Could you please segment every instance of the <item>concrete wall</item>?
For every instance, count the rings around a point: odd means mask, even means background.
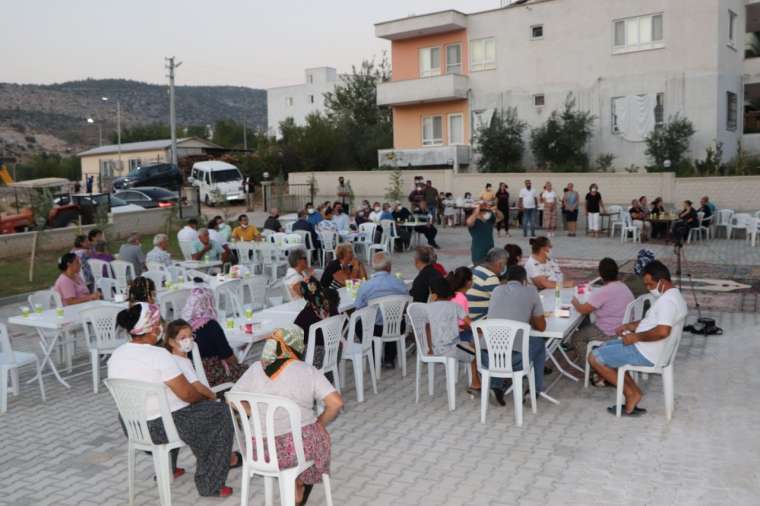
[[[113,216],[112,224],[107,228],[107,237],[109,241],[118,241],[127,237],[130,233],[135,232],[145,235],[151,235],[165,231],[166,224],[169,214],[177,211],[173,209],[150,209],[148,210],[117,214]],[[97,225],[79,227],[70,227],[58,229],[50,229],[41,234],[37,245],[38,251],[59,251],[68,246],[73,246],[74,238],[81,233],[86,233]],[[29,255],[34,239],[35,232],[0,235],[0,259]]]
[[[551,181],[558,194],[568,182],[573,182],[582,198],[592,182],[597,184],[607,204],[629,205],[632,199],[644,195],[651,199],[660,195],[668,205],[674,205],[687,199],[697,202],[701,196],[708,195],[718,207],[754,212],[760,209],[760,176],[697,178],[677,178],[671,173],[634,174],[608,173],[498,173],[456,174],[451,170],[415,170],[402,172],[403,190],[408,193],[413,189],[413,178],[418,175],[430,180],[439,191],[453,193],[456,197],[470,191],[476,198],[483,190],[486,183],[492,183],[496,187],[501,181],[508,184],[512,198],[516,199],[525,179],[532,179],[535,188],[542,188],[546,181]],[[342,176],[351,182],[356,200],[384,201],[391,171],[314,172],[318,188],[317,201],[332,200],[336,199],[337,177]],[[288,180],[292,184],[306,184],[313,173],[291,173]]]

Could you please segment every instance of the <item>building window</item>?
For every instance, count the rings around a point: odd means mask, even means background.
[[[446,73],[451,74],[462,74],[461,48],[461,44],[454,44],[446,47]]]
[[[656,98],[656,103],[654,111],[655,123],[655,128],[659,128],[664,126],[664,93],[657,93]]]
[[[309,84],[313,84],[314,80],[313,79],[313,75],[309,74],[307,77],[307,83]]]
[[[543,25],[535,25],[531,26],[531,39],[534,40],[538,40],[543,39],[544,32]]]
[[[471,121],[473,131],[476,132],[482,128],[488,126],[486,123],[486,114],[485,116],[486,111],[482,110],[477,110],[472,112],[472,123]]]
[[[737,128],[737,94],[729,91],[727,94],[727,116],[726,129],[730,131],[735,131]]]
[[[735,49],[736,43],[736,28],[738,16],[735,12],[729,10],[729,38],[728,45]]]
[[[436,116],[424,117],[422,121],[423,133],[423,138],[422,140],[423,146],[437,146],[443,144],[442,119],[441,115]]]
[[[116,164],[115,160],[100,160],[99,164],[100,166],[100,177],[113,177]]]
[[[471,54],[471,58],[470,71],[476,71],[496,69],[495,38],[487,38],[485,39],[474,40],[470,42]]]
[[[448,114],[448,141],[449,145],[464,144],[464,115],[459,113],[457,114]]]
[[[315,102],[315,100],[314,95],[309,95],[309,103],[314,104]]]
[[[294,103],[293,97],[287,97],[286,100],[286,104],[288,107],[292,107]]]
[[[535,107],[543,107],[545,104],[545,95],[543,94],[537,94],[533,96],[533,103]]]
[[[624,19],[614,21],[613,26],[614,30],[613,53],[622,53],[641,50],[656,49],[664,47],[663,23],[663,14],[655,14]]]
[[[425,77],[439,76],[441,72],[440,65],[440,47],[433,47],[429,48],[420,49],[420,76],[424,78]]]
[[[135,169],[141,165],[141,160],[139,159],[129,159],[128,162],[129,171],[131,171]]]

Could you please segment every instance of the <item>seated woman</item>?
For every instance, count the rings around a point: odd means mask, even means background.
[[[74,253],[65,253],[59,260],[58,267],[61,272],[52,289],[57,292],[60,296],[64,306],[72,305],[100,299],[101,295],[99,291],[91,293],[81,275],[81,264],[78,256]]]
[[[337,291],[331,288],[324,288],[314,280],[307,282],[303,282],[298,285],[298,289],[300,293],[300,297],[306,301],[306,304],[293,322],[302,329],[305,337],[304,341],[308,346],[308,338],[311,325],[338,314],[338,310],[340,297]],[[318,368],[321,368],[324,356],[324,340],[321,331],[318,330],[315,335],[316,339],[313,365]]]
[[[238,381],[247,368],[238,362],[222,328],[217,321],[217,314],[214,303],[214,297],[211,290],[197,281],[182,311],[182,318],[190,324],[195,335],[209,385],[212,387],[222,383]]]
[[[162,333],[159,308],[155,305],[142,302],[120,312],[117,317],[117,324],[129,334],[130,341],[118,347],[108,361],[108,379],[125,379],[166,385],[169,408],[180,439],[188,445],[197,459],[195,478],[195,484],[200,496],[209,497],[226,497],[232,494],[233,490],[225,485],[230,466],[234,430],[228,408],[222,403],[208,400],[192,386],[166,349],[155,345]],[[161,444],[168,442],[161,418],[157,399],[148,399],[145,406],[149,432],[154,443]],[[241,461],[235,458],[232,464],[241,465]]]
[[[304,505],[314,484],[321,481],[322,474],[330,474],[330,437],[325,427],[336,418],[343,406],[342,397],[319,371],[312,366],[303,362],[305,350],[302,331],[297,325],[276,330],[265,342],[260,361],[253,364],[233,388],[232,392],[246,392],[279,396],[294,401],[301,410],[301,430],[305,459],[315,463],[296,478],[296,504]],[[292,438],[288,415],[284,410],[277,410],[274,415],[277,456],[280,470],[297,465],[297,458]],[[319,417],[315,417],[313,407],[315,401],[321,401],[325,408]],[[262,419],[262,426],[266,428],[266,421]]]
[[[352,244],[343,243],[336,246],[336,258],[327,263],[321,281],[322,287],[338,289],[344,287],[348,279],[357,280],[367,278],[366,270],[360,261],[354,257]]]
[[[467,291],[471,289],[473,284],[473,275],[471,269],[464,266],[460,266],[455,270],[450,272],[446,279],[454,293],[451,299],[452,302],[462,307],[467,318],[458,319],[459,340],[465,342],[472,343],[473,339],[469,316],[469,303],[466,296]],[[477,369],[477,364],[474,356],[471,362],[472,376],[472,383],[468,390],[472,394],[477,394],[481,387],[480,378]]]
[[[673,235],[676,240],[685,241],[689,234],[690,229],[698,227],[699,223],[697,212],[693,207],[693,203],[689,200],[685,200],[683,203],[682,208],[678,215],[678,219],[673,223]]]
[[[639,228],[641,233],[641,240],[645,242],[650,234],[651,223],[646,220],[648,212],[641,206],[639,199],[633,199],[631,202],[631,206],[628,210],[633,225]]]
[[[505,251],[507,251],[508,257],[506,266],[508,270],[508,268],[516,265],[520,265],[522,261],[522,255],[523,255],[521,247],[518,245],[509,243],[504,246]]]
[[[529,281],[539,290],[555,288],[562,275],[559,265],[550,256],[552,245],[547,237],[530,238],[530,242],[532,253],[525,264],[525,268]],[[561,283],[563,287],[574,287],[574,282],[570,280],[565,280]]]
[[[307,254],[305,250],[301,249],[290,251],[288,258],[289,267],[282,282],[289,293],[291,300],[302,298],[301,283],[309,281],[314,274],[314,270],[308,266]]]
[[[652,239],[665,237],[667,233],[667,224],[663,222],[657,222],[652,224],[651,237]],[[649,214],[653,216],[657,216],[661,215],[665,213],[665,209],[663,203],[662,197],[658,197],[653,200],[651,205],[651,209]]]

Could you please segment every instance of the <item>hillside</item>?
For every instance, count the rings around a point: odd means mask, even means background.
[[[156,122],[168,123],[169,111],[168,86],[120,79],[97,80],[89,79],[48,85],[0,83],[0,156],[15,156],[23,158],[38,152],[73,152],[98,143],[98,127],[87,124],[86,119],[91,116],[102,125],[104,143],[116,128],[116,99],[120,99],[123,127]],[[245,120],[250,128],[266,128],[266,90],[229,86],[176,86],[177,127],[212,124],[220,119]],[[109,101],[103,101],[100,97],[109,97]]]

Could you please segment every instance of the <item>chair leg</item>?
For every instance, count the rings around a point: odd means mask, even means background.
[[[371,380],[374,394],[377,395],[378,392],[377,387],[376,372],[371,359],[370,355],[366,355],[367,362]],[[362,361],[363,363],[364,358],[363,356]]]
[[[434,394],[435,372],[435,363],[427,362],[428,382],[428,394],[431,398]]]
[[[20,392],[20,386],[18,368],[10,369],[9,374],[10,387],[7,391],[15,396],[18,396]]]
[[[250,485],[250,476],[247,472],[244,464],[242,469],[241,490],[241,506],[247,506],[248,502],[249,491]],[[272,478],[268,477],[265,477],[265,495],[268,482]],[[271,489],[271,483],[270,486]]]
[[[346,385],[345,380],[345,365],[346,361],[351,359],[346,359],[345,357],[341,360],[343,367],[339,367],[339,370],[340,384],[345,386]],[[355,367],[352,368],[355,370]]]
[[[617,372],[616,400],[616,416],[619,418],[622,414],[622,405],[624,401],[623,388],[626,369],[621,367]]]
[[[274,502],[273,499],[274,485],[273,481],[275,481],[273,477],[268,476],[264,477],[265,495],[265,506],[273,506]],[[244,480],[250,481],[250,475],[245,473],[244,474]],[[245,506],[241,501],[241,506]],[[246,497],[246,505],[247,503],[247,495]]]
[[[481,423],[485,425],[488,402],[488,398],[490,386],[490,375],[486,372],[481,372]]]
[[[278,479],[280,492],[280,504],[287,506],[295,506],[295,476],[290,475],[293,477],[284,477],[282,476]]]
[[[128,451],[128,480],[129,498],[129,502],[130,506],[132,506],[134,501],[134,490],[135,468],[135,450],[129,446]]]
[[[322,478],[324,489],[325,498],[325,502],[326,506],[333,506],[333,502],[332,498],[330,478],[328,474],[322,474]]]
[[[170,488],[171,480],[171,476],[169,458],[169,452],[165,450],[159,450],[157,449],[153,451],[153,457],[155,470],[159,492],[161,506],[171,506],[171,492]]]
[[[449,408],[450,412],[455,410],[456,386],[456,374],[457,364],[455,360],[450,360],[444,364],[445,368],[447,389],[447,393]]]
[[[354,374],[355,383],[355,387],[357,395],[357,402],[364,402],[364,396],[363,373],[363,357],[359,356],[357,359],[351,360],[351,362]],[[343,370],[346,368],[344,366]]]
[[[378,381],[381,377],[382,361],[383,342],[378,339],[373,339],[374,363],[376,374]]]
[[[6,367],[0,367],[0,414],[3,414],[7,412],[8,383],[9,379],[8,375],[9,371]]]
[[[666,415],[667,421],[671,420],[674,407],[674,382],[673,369],[672,364],[663,370],[663,385]]]
[[[406,377],[407,372],[406,359],[406,341],[405,337],[398,341],[398,349],[399,347],[398,354],[399,358],[402,372],[402,377]]]
[[[100,370],[99,357],[97,350],[90,350],[91,365],[92,369],[93,393],[97,394],[99,390],[99,374]]]
[[[523,424],[523,389],[522,384],[523,376],[518,374],[518,375],[513,376],[512,380],[513,382],[513,398],[515,413],[515,417],[516,425],[520,428]]]
[[[40,365],[39,359],[36,359],[35,362],[38,382],[40,388],[41,398],[43,402],[46,402],[46,396],[43,379],[42,371]]]
[[[423,365],[420,359],[419,350],[417,352],[416,366],[415,379],[415,404],[419,403],[419,393],[420,385],[421,369]]]
[[[528,380],[529,390],[531,405],[531,410],[534,414],[537,413],[536,397],[537,395],[535,381],[535,369],[532,364],[528,376]]]

